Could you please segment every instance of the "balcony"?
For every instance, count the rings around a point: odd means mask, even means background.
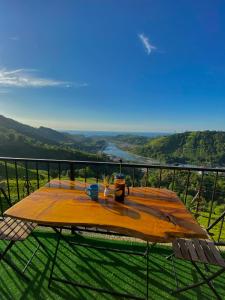
[[[197,168],[163,165],[148,165],[102,162],[30,159],[8,158],[0,157],[0,166],[1,185],[5,190],[9,200],[13,204],[25,197],[54,178],[76,180],[83,181],[87,183],[102,182],[105,175],[111,176],[116,172],[123,172],[126,176],[127,184],[133,186],[145,186],[171,189],[176,192],[201,225],[206,228],[212,225],[225,208],[224,193],[222,188],[225,182],[225,169],[214,168]],[[121,292],[125,291],[143,297],[145,293],[145,269],[144,262],[140,257],[130,256],[94,250],[90,248],[76,247],[75,254],[71,259],[71,251],[66,243],[62,243],[58,258],[64,262],[64,268],[58,267],[57,271],[62,275],[71,276],[84,283],[89,282],[98,287],[117,289]],[[31,280],[29,284],[26,283],[2,263],[0,270],[2,281],[4,299],[43,299],[116,299],[109,295],[61,284],[53,284],[49,290],[48,285],[48,279],[50,271],[50,259],[43,251],[34,259],[27,273]],[[176,299],[169,292],[176,287],[173,275],[173,267],[165,258],[171,254],[171,244],[159,245],[152,250],[150,260],[149,299]],[[126,237],[114,236],[110,239],[110,232],[99,233],[98,229],[81,228],[84,232],[76,236],[89,245],[117,246],[122,249],[135,249],[141,252],[145,247],[142,241]],[[196,281],[197,275],[191,267],[189,262],[179,261],[177,265],[178,276],[181,283],[186,284],[192,281]],[[204,285],[200,287],[181,294],[179,299],[214,299],[208,287]],[[53,255],[56,239],[55,234],[48,228],[38,227],[34,233],[43,241]],[[30,252],[34,247],[32,236],[26,240],[20,248],[15,247],[12,253],[20,267],[24,264],[20,254],[23,253],[28,258]],[[224,217],[212,228],[212,237],[216,242],[225,243]],[[225,275],[214,281],[214,286],[223,299],[225,297]],[[7,208],[7,202],[2,200],[1,213]],[[5,242],[0,242],[1,247]]]

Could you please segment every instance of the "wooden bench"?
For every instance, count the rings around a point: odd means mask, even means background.
[[[204,263],[207,264],[211,264],[223,267],[225,267],[225,262],[220,253],[212,241],[207,240],[195,239],[191,240],[183,239],[176,239],[173,243],[173,249],[175,257],[178,258],[191,261]]]
[[[0,240],[17,241],[21,241],[26,239],[31,233],[35,228],[37,225],[36,223],[26,222],[24,222],[20,220],[8,217],[7,217],[0,222]]]
[[[26,280],[30,280],[24,273],[40,246],[48,253],[44,245],[36,236],[32,234],[37,224],[32,222],[27,222],[14,218],[8,217],[4,217],[0,222],[0,240],[9,241],[9,242],[5,248],[0,254],[0,261],[3,261],[16,271],[20,275]],[[22,271],[13,263],[12,259],[8,259],[6,256],[7,253],[12,247],[16,242],[21,242],[25,240],[30,234],[37,241],[38,245],[33,252],[31,257],[28,261],[24,267]],[[4,189],[0,186],[0,191],[4,197],[8,205],[11,206],[11,203]],[[1,207],[2,209],[2,201],[0,201]]]

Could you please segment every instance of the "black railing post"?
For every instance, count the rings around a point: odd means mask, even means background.
[[[25,183],[26,187],[25,187],[27,191],[27,195],[31,194],[30,193],[30,188],[29,183],[30,185],[29,180],[28,167],[28,163],[29,162],[25,161],[25,179],[26,185]]]
[[[17,163],[15,160],[14,166],[15,164],[15,170],[16,180],[17,194],[17,198],[19,202],[20,199],[20,193],[19,189],[18,174],[18,170]]]
[[[161,188],[162,174],[162,168],[160,167],[159,177],[159,181],[158,188]]]
[[[8,168],[6,160],[5,163],[5,172],[7,185],[8,197],[11,201],[11,197],[10,188],[9,181]]]
[[[199,189],[199,194],[197,200],[196,210],[195,213],[195,217],[198,217],[199,210],[200,208],[200,204],[202,193],[203,183],[204,175],[204,171],[201,171],[201,179]]]
[[[211,220],[213,207],[214,201],[214,199],[216,191],[218,177],[218,173],[217,171],[215,176],[213,189],[211,201],[210,210],[208,219],[208,223],[207,226],[209,227]]]
[[[186,186],[185,193],[185,197],[184,202],[186,205],[187,200],[188,192],[189,185],[191,172],[190,171],[189,169],[188,173]]]
[[[146,171],[146,175],[145,186],[148,187],[148,183],[149,177],[148,179],[149,175],[149,168],[147,168]]]
[[[74,164],[72,163],[70,163],[70,180],[73,181],[75,180]]]
[[[120,164],[120,173],[122,173],[122,159],[119,160]]]
[[[48,182],[50,182],[50,164],[51,163],[47,162],[47,170]]]
[[[58,178],[60,181],[61,177],[61,165],[59,161],[58,163]]]
[[[39,168],[38,161],[36,161],[36,174],[37,186],[38,190],[40,186],[39,179]]]
[[[172,190],[174,190],[175,180],[176,171],[174,168],[173,172],[172,185]]]

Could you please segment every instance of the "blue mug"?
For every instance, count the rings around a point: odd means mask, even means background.
[[[98,184],[91,184],[87,189],[86,187],[86,192],[89,197],[93,200],[98,200],[98,196],[99,190]]]

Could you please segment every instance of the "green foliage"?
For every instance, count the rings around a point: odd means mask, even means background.
[[[197,132],[188,132],[161,137],[151,139],[145,144],[141,146],[135,148],[136,153],[140,155],[157,159],[167,163],[186,163],[200,165],[218,165],[220,166],[225,164],[225,132],[209,131]]]

